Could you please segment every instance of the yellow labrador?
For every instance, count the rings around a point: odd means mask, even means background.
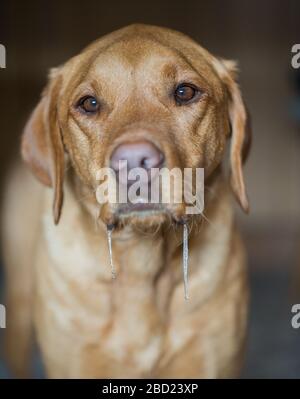
[[[185,35],[165,28],[143,25],[132,25],[101,38],[62,66],[51,71],[49,82],[27,124],[22,139],[22,155],[32,174],[23,166],[16,166],[8,178],[3,214],[4,252],[7,275],[8,324],[6,345],[9,361],[18,375],[25,375],[33,327],[40,347],[47,376],[60,378],[193,377],[232,377],[238,375],[241,367],[246,327],[248,292],[244,250],[234,222],[230,191],[222,170],[222,163],[227,142],[231,140],[230,160],[232,189],[242,208],[249,210],[241,166],[250,145],[246,112],[236,80],[236,68],[234,62],[218,59]],[[109,166],[118,171],[115,163],[124,159],[133,167],[139,166],[147,170],[152,167],[205,168],[205,206],[203,215],[184,215],[185,204],[155,207],[123,207],[119,204],[99,204],[95,195],[98,185],[97,170]],[[185,301],[181,267],[182,257],[182,232],[186,225],[189,229],[189,300]],[[112,234],[113,260],[117,278],[111,279],[107,226],[114,227]]]

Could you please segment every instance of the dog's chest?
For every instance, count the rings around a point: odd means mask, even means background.
[[[193,337],[197,331],[193,326],[193,318],[204,296],[209,296],[214,289],[215,275],[219,274],[228,249],[227,245],[218,246],[221,253],[210,260],[210,274],[206,273],[206,268],[200,268],[191,280],[190,292],[193,302],[187,305],[184,300],[182,283],[174,287],[171,281],[172,291],[168,291],[168,283],[162,288],[168,292],[169,301],[162,311],[161,302],[162,294],[157,292],[153,277],[157,272],[162,255],[162,248],[157,247],[142,252],[140,246],[132,255],[128,247],[128,258],[124,258],[116,280],[111,280],[108,252],[106,242],[96,242],[74,223],[63,223],[57,227],[53,227],[50,215],[45,218],[43,247],[37,263],[38,290],[37,325],[39,338],[49,370],[57,370],[57,375],[68,377],[134,377],[155,376],[156,369],[171,359],[175,353],[179,353]],[[207,264],[206,257],[191,259],[191,264]],[[136,266],[134,270],[125,269],[132,263]],[[180,262],[175,267],[181,275]],[[137,253],[144,253],[143,257],[132,256]],[[143,267],[143,277],[137,272]],[[66,359],[77,359],[73,363]],[[72,216],[73,221],[77,219]]]
[[[48,294],[40,303],[44,326],[41,327],[44,332],[42,339],[47,346],[50,354],[57,352],[57,347],[61,347],[61,355],[65,353],[64,358],[77,358],[77,362],[73,364],[68,363],[66,373],[75,376],[96,377],[121,376],[125,377],[144,376],[151,374],[163,351],[165,334],[164,323],[154,301],[148,299],[153,297],[146,286],[143,291],[130,292],[126,289],[121,289],[119,284],[119,292],[116,294],[109,292],[105,286],[90,283],[90,287],[84,282],[62,282],[56,285],[55,290],[51,289],[51,273],[40,278],[39,288]],[[54,361],[60,363],[62,357],[56,357]]]
[[[75,357],[79,360],[68,366],[67,375],[104,377],[114,375],[128,377],[150,375],[163,351],[165,333],[164,320],[156,301],[155,289],[150,280],[137,278],[132,274],[120,270],[115,280],[111,279],[110,268],[107,249],[103,243],[95,247],[79,229],[75,236],[73,227],[56,228],[51,226],[50,220],[45,220],[45,239],[38,264],[43,264],[43,268],[37,267],[39,304],[38,309],[38,326],[41,344],[47,346],[48,356],[59,370],[62,359]]]

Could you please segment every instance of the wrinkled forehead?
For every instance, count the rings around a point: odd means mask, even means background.
[[[116,87],[121,85],[145,83],[154,84],[163,81],[172,83],[190,81],[211,92],[220,90],[222,83],[213,65],[214,58],[211,54],[189,38],[176,32],[170,32],[159,37],[143,33],[120,36],[114,40],[109,40],[109,36],[94,43],[73,60],[69,79],[73,87],[92,81],[101,83],[104,88]]]
[[[156,80],[160,78],[172,80],[181,79],[193,79],[200,80],[203,84],[211,78],[211,69],[208,62],[203,58],[197,61],[188,57],[183,53],[175,49],[166,46],[153,40],[145,40],[132,39],[132,40],[115,44],[108,49],[100,53],[98,57],[94,60],[87,77],[94,76],[99,76],[99,78],[104,78],[108,82],[124,78],[127,80],[133,79],[137,80]]]

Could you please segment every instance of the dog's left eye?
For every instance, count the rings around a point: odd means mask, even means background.
[[[187,104],[188,103],[195,98],[198,91],[195,87],[189,84],[183,83],[185,84],[180,84],[175,90],[174,96],[175,98],[176,103],[179,105]]]
[[[86,113],[91,114],[96,113],[99,109],[100,106],[98,101],[95,97],[91,96],[89,96],[82,98],[79,102],[79,104],[78,104],[81,109],[82,110]]]

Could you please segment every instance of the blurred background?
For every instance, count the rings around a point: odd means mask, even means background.
[[[131,23],[138,22],[166,26],[183,32],[191,36],[215,55],[239,61],[241,89],[252,116],[254,140],[251,155],[246,167],[246,180],[250,198],[251,212],[249,216],[245,216],[237,209],[238,222],[243,232],[248,250],[251,285],[251,299],[250,322],[246,361],[242,376],[246,378],[300,378],[300,329],[293,329],[291,325],[291,305],[300,302],[300,126],[300,70],[296,71],[291,66],[291,49],[294,43],[300,43],[300,2],[296,0],[251,0],[211,0],[135,1],[96,0],[80,1],[39,0],[35,1],[2,1],[0,15],[0,43],[7,47],[7,69],[0,69],[0,130],[1,134],[0,157],[0,176],[2,180],[10,163],[18,154],[19,139],[26,119],[36,103],[45,84],[48,69],[64,62],[92,41],[102,35]],[[0,354],[0,377],[10,377]],[[41,367],[36,366],[35,378],[43,376]]]

